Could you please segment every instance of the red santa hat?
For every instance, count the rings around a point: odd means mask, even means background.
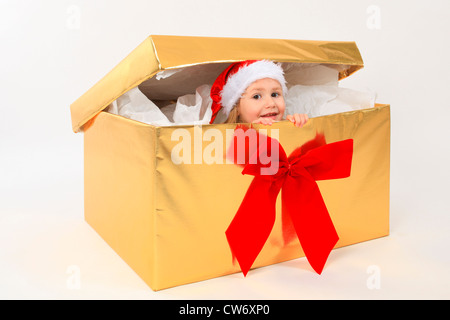
[[[283,95],[287,93],[286,82],[284,75],[284,71],[280,65],[268,60],[248,60],[244,61],[238,62],[232,64],[219,75],[212,86],[210,95],[212,99],[212,117],[210,123],[213,123],[219,111],[222,110],[227,117],[244,92],[254,81],[266,78],[270,78],[278,81],[282,87]]]

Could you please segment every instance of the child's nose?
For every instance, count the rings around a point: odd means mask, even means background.
[[[267,108],[271,108],[275,106],[276,106],[276,99],[274,97],[270,96],[268,96],[267,98],[266,96],[265,103],[265,107]]]

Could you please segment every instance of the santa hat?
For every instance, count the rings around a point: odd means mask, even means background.
[[[213,123],[220,109],[228,117],[230,112],[246,90],[254,81],[266,78],[270,78],[278,81],[282,87],[283,94],[287,93],[286,82],[284,76],[284,71],[280,65],[268,60],[248,60],[244,61],[238,62],[232,64],[219,75],[212,86],[210,95],[212,99],[212,117],[210,123]]]

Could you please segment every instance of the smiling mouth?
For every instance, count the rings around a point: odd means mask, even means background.
[[[278,115],[278,113],[272,112],[274,113],[269,113],[259,116],[262,117],[274,117]]]

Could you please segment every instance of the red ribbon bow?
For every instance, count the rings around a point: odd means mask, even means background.
[[[331,251],[339,239],[317,184],[316,180],[323,180],[344,178],[350,176],[354,140],[350,139],[327,144],[322,134],[293,151],[289,157],[276,139],[258,134],[257,148],[247,143],[245,147],[246,160],[242,174],[255,175],[235,216],[226,231],[226,236],[233,255],[238,261],[245,277],[265,243],[274,225],[276,213],[276,199],[281,189],[282,204],[283,238],[287,241],[296,233],[306,257],[313,269],[320,274]],[[274,167],[274,163],[277,170],[272,170],[271,174],[262,174],[264,168]],[[259,160],[264,157],[269,158],[270,162],[263,163]],[[234,145],[234,157],[236,157],[236,145]],[[265,137],[267,143],[260,143]]]

